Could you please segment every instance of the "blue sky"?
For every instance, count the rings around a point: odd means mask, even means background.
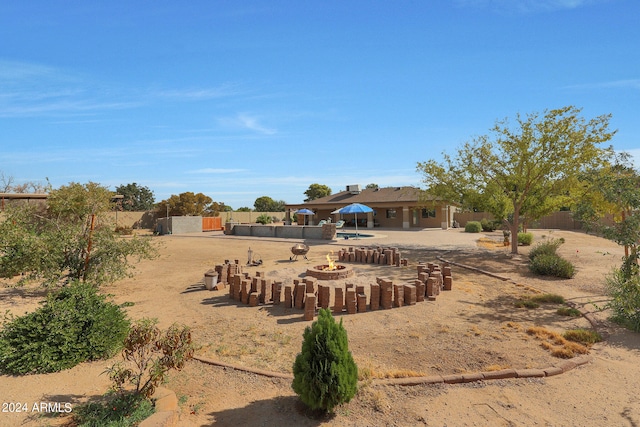
[[[300,204],[310,183],[327,184],[335,193],[352,184],[390,186],[421,185],[416,162],[440,158],[475,136],[486,134],[496,120],[572,104],[583,109],[585,118],[612,113],[611,126],[619,131],[612,142],[616,149],[640,154],[640,3],[636,0],[486,0],[352,1],[29,1],[3,0],[0,9],[0,171],[17,182],[49,180],[53,186],[92,181],[111,187],[134,182],[151,188],[158,201],[186,191],[201,192],[232,207],[252,206],[256,198],[263,196]]]

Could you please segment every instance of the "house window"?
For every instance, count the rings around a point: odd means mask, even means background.
[[[396,218],[396,210],[394,209],[387,209],[386,213],[386,217],[389,218]]]
[[[422,218],[435,218],[436,216],[436,210],[434,209],[422,209]]]

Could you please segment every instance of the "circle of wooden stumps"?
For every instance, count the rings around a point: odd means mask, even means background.
[[[452,280],[451,267],[445,263],[441,265],[429,262],[421,262],[417,264],[416,277],[412,283],[394,283],[385,277],[376,277],[375,283],[370,283],[368,297],[364,285],[345,284],[344,286],[335,286],[312,277],[294,279],[292,284],[284,285],[282,281],[276,281],[267,277],[264,271],[255,271],[252,276],[249,272],[243,272],[239,263],[226,263],[215,268],[219,278],[218,289],[229,286],[229,297],[236,301],[250,306],[267,305],[283,305],[287,309],[304,310],[303,318],[308,321],[313,320],[318,308],[330,308],[334,314],[353,314],[384,309],[388,309],[410,305],[425,301],[435,301],[440,292],[452,289]],[[370,257],[368,250],[360,253],[360,259],[376,259],[374,253],[378,253],[378,262],[382,253],[385,260],[389,259],[384,252],[372,252]],[[399,253],[392,250],[389,254],[403,265]],[[349,257],[357,255],[357,250],[348,250]],[[331,306],[331,292],[333,288],[333,306]]]

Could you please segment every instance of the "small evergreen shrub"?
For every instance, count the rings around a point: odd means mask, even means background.
[[[575,274],[575,269],[573,264],[557,255],[550,255],[544,254],[537,256],[530,261],[529,268],[534,274],[541,275],[551,276],[568,279],[573,277]]]
[[[341,322],[337,324],[328,309],[320,309],[317,321],[313,322],[312,326],[306,328],[303,334],[302,352],[297,355],[293,367],[294,377],[292,387],[306,405],[315,410],[321,409],[328,412],[332,411],[335,406],[348,402],[355,396],[357,390],[358,368],[348,348],[347,334]]]
[[[478,233],[482,231],[482,227],[481,222],[477,221],[468,221],[465,226],[465,232],[474,233]]]
[[[0,371],[10,374],[22,374],[54,372],[70,368],[84,361],[111,357],[120,349],[129,327],[129,322],[120,307],[106,300],[105,296],[98,294],[96,286],[83,282],[73,282],[68,286],[49,294],[43,306],[33,312],[20,317],[11,317],[0,333]]]
[[[530,246],[533,240],[533,235],[534,234],[530,233],[519,232],[517,236],[518,242],[519,245],[528,246]]]

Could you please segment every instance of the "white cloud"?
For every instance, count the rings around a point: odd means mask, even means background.
[[[277,129],[270,128],[260,123],[260,119],[256,116],[245,113],[240,113],[233,117],[224,117],[218,119],[218,123],[224,127],[248,130],[263,135],[273,135],[277,133]]]
[[[243,92],[234,84],[224,84],[215,88],[195,88],[179,90],[178,89],[172,90],[161,90],[154,93],[155,96],[174,98],[188,100],[204,100],[235,96],[240,94]]]
[[[250,130],[252,130],[262,134],[271,135],[275,134],[276,130],[264,126],[260,124],[257,117],[250,116],[246,114],[239,114],[238,119],[243,126]]]

